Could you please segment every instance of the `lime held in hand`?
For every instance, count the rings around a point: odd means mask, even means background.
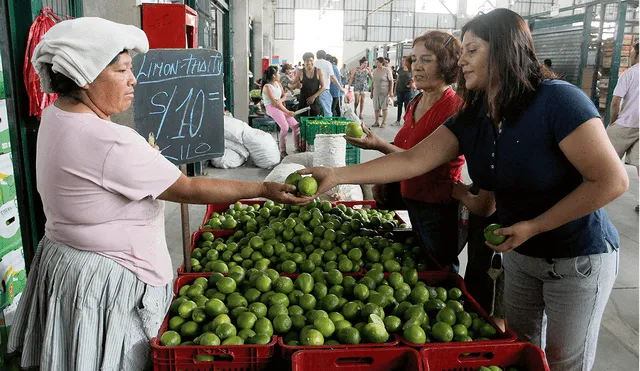
[[[297,188],[299,193],[304,196],[313,196],[318,190],[318,184],[316,180],[312,177],[308,176],[310,177],[305,177],[301,179],[298,183]]]
[[[361,125],[355,122],[350,122],[347,126],[345,131],[345,135],[349,137],[357,138],[361,138],[363,134],[363,130]]]
[[[494,234],[494,231],[503,227],[499,224],[491,224],[484,229],[484,234],[485,240],[491,244],[495,245],[499,245],[505,241],[507,237],[502,235],[498,235]]]

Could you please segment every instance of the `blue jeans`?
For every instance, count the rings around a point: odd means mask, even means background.
[[[401,91],[397,92],[397,120],[398,122],[402,119],[403,105],[405,112],[409,102],[412,98],[412,93],[409,89],[409,91],[405,91],[403,92]]]
[[[333,98],[329,90],[325,90],[318,98],[322,107],[323,111],[325,117],[332,117],[332,106]]]
[[[549,260],[526,256],[513,251],[504,254],[505,282],[504,304],[509,327],[515,331],[520,340],[531,342],[545,350],[550,369],[554,371],[590,371],[594,362],[599,330],[604,310],[618,272],[619,251],[610,247],[611,252],[591,255]]]
[[[409,213],[410,219],[413,229],[417,232],[421,239],[423,244],[431,253],[438,263],[444,266],[451,265],[454,271],[458,273],[459,267],[458,252],[458,202],[455,201],[445,204],[428,203],[403,197]]]

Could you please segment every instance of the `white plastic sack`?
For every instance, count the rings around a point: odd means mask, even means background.
[[[246,160],[250,157],[250,154],[248,150],[243,144],[236,142],[232,140],[225,139],[225,149],[230,149],[238,153],[239,154]]]
[[[314,154],[311,152],[302,152],[295,154],[289,155],[284,158],[281,163],[283,164],[287,163],[298,164],[303,166],[306,168],[313,167],[313,162]]]
[[[277,165],[280,161],[280,154],[278,146],[275,140],[271,134],[258,129],[248,128],[243,132],[243,143],[248,150],[252,159],[256,166],[266,169],[270,169]]]
[[[315,136],[313,164],[314,166],[337,167],[341,167],[346,165],[346,141],[343,134],[319,134]]]
[[[246,123],[233,117],[224,116],[224,134],[225,140],[232,140],[238,143],[243,144],[243,135],[246,130],[251,127]]]
[[[361,124],[362,122],[351,107],[351,106],[345,104],[341,106],[342,113],[345,118],[351,121],[357,122],[357,123]]]
[[[223,156],[221,157],[211,159],[212,166],[218,168],[227,169],[236,168],[243,165],[246,161],[246,157],[243,157],[243,155],[231,149],[226,148]]]
[[[334,187],[319,197],[320,200],[337,201],[341,200],[346,201],[360,201],[364,199],[362,190],[359,185],[340,185],[335,187]]]
[[[266,182],[275,182],[284,183],[287,177],[292,173],[305,168],[305,167],[299,164],[291,163],[281,163],[274,168],[266,177],[264,180]]]

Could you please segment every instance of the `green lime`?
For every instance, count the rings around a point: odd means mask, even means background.
[[[251,342],[251,344],[263,345],[267,344],[271,341],[271,337],[266,334],[257,333],[256,335],[250,338]]]
[[[220,340],[217,335],[211,332],[205,332],[200,336],[199,345],[204,346],[215,346],[220,345]]]
[[[402,276],[399,272],[394,272],[389,275],[388,279],[389,281],[389,285],[395,289],[398,289],[399,286],[404,283],[404,280]]]
[[[462,296],[462,290],[456,287],[452,287],[454,288],[450,288],[447,293],[448,299],[453,300],[457,300],[461,298]]]
[[[425,311],[430,312],[435,312],[439,311],[444,308],[446,307],[445,303],[438,299],[434,298],[430,298],[427,302],[424,303],[424,307]]]
[[[388,260],[384,261],[383,266],[384,266],[384,270],[388,272],[400,272],[401,268],[401,264],[398,261],[389,259],[391,260]]]
[[[260,302],[254,302],[248,306],[249,311],[255,314],[258,319],[266,316],[268,310],[266,305]]]
[[[254,331],[258,334],[266,334],[270,339],[273,334],[274,330],[271,321],[265,317],[261,318],[259,318],[254,326]]]
[[[343,315],[341,313],[337,312],[330,312],[329,314],[329,318],[334,324],[337,322],[345,319]]]
[[[221,314],[217,316],[216,316],[213,321],[210,322],[210,327],[213,331],[214,330],[220,325],[224,323],[231,323],[231,321],[230,317],[226,314]]]
[[[426,303],[429,299],[429,293],[426,287],[422,286],[417,286],[412,289],[410,296],[411,300],[414,304],[422,304]]]
[[[347,320],[340,320],[336,322],[334,322],[335,328],[335,332],[337,333],[344,328],[352,327],[352,323]]]
[[[181,336],[175,331],[167,331],[161,335],[160,341],[161,345],[166,346],[176,346],[180,345],[181,341]]]
[[[470,314],[466,312],[456,312],[456,324],[461,324],[467,328],[471,328],[473,322],[472,318]]]
[[[366,304],[362,307],[361,314],[361,316],[365,318],[369,318],[369,316],[373,314],[377,315],[381,318],[385,318],[385,314],[383,308],[371,302]]]
[[[269,291],[271,290],[272,280],[268,276],[264,275],[257,278],[255,283],[255,287],[260,291],[264,293]]]
[[[236,335],[226,338],[222,343],[222,345],[243,345],[244,343],[244,339],[238,336],[234,336]]]
[[[463,312],[464,310],[464,308],[461,302],[454,300],[448,300],[446,303],[446,307],[448,307],[454,310],[454,312]]]
[[[460,324],[456,324],[452,326],[454,337],[457,336],[466,336],[468,332],[466,327],[464,325]]]
[[[281,314],[283,314],[288,315],[288,311],[287,307],[281,304],[276,304],[272,306],[269,309],[267,317],[272,320],[277,316]]]
[[[201,324],[205,322],[207,318],[207,314],[203,308],[196,308],[196,309],[192,311],[192,320],[197,323]]]
[[[335,330],[335,327],[334,322],[327,318],[319,318],[314,321],[313,325],[315,328],[317,330],[322,334],[324,338],[328,338],[329,337],[333,334]]]
[[[359,303],[355,302],[349,302],[344,305],[344,306],[342,310],[342,313],[345,319],[352,321],[353,321],[359,318],[360,314],[361,307]]]
[[[416,269],[408,269],[404,272],[403,276],[404,282],[411,286],[415,286],[418,281],[418,274]]]
[[[222,340],[224,340],[230,337],[235,336],[236,336],[237,332],[236,328],[233,324],[229,323],[224,323],[216,327],[214,333]]]
[[[252,329],[256,322],[258,318],[257,318],[256,314],[253,313],[249,311],[250,312],[245,312],[240,315],[237,319],[237,324],[240,329]]]
[[[252,337],[256,335],[255,331],[254,331],[251,329],[243,329],[238,332],[237,336],[241,337],[245,342],[246,344],[250,337]]]
[[[178,308],[178,312],[179,316],[185,319],[191,319],[191,315],[193,311],[197,308],[197,304],[193,301],[188,300],[188,301],[183,302]]]
[[[339,270],[335,269],[331,269],[328,273],[327,276],[327,280],[330,284],[335,285],[339,285],[342,283],[343,279],[343,275]]]
[[[361,283],[359,284],[358,284],[354,287],[353,292],[354,296],[359,300],[363,301],[367,299],[369,296],[369,288],[365,285]]]
[[[314,309],[316,305],[316,298],[313,296],[309,294],[304,294],[299,300],[299,306],[303,308],[306,311]]]
[[[317,346],[324,345],[324,338],[321,332],[315,329],[310,329],[301,334],[300,339],[300,344],[307,346]]]
[[[291,260],[287,260],[283,262],[281,266],[281,269],[283,273],[291,274],[296,272],[297,268],[297,266],[295,262]]]
[[[290,317],[288,315],[284,314],[278,314],[273,320],[273,327],[276,333],[280,334],[284,334],[286,333],[291,329],[292,325],[292,321]]]
[[[339,299],[336,295],[332,294],[328,294],[322,299],[321,300],[321,305],[324,310],[328,312],[331,312],[338,309],[339,303]]]
[[[448,301],[447,300],[447,290],[442,287],[438,287],[434,290],[436,290],[436,298],[444,302]]]
[[[490,324],[489,323],[485,323],[485,324],[481,326],[478,332],[478,336],[488,338],[490,339],[494,337],[495,337],[496,333],[497,333],[495,328]]]
[[[437,312],[436,319],[439,322],[443,322],[448,324],[451,326],[455,325],[457,320],[456,317],[456,312],[452,309],[448,307],[446,307]]]
[[[182,336],[188,338],[193,338],[197,336],[198,336],[200,330],[199,326],[196,322],[192,321],[188,321],[183,324],[180,330],[181,337]]]
[[[394,333],[400,330],[402,323],[401,319],[396,316],[390,315],[391,316],[386,316],[383,321],[386,329],[389,333]]]
[[[403,336],[408,342],[416,344],[424,344],[426,341],[426,334],[424,330],[420,326],[416,325],[412,325],[407,327],[403,331]]]
[[[394,293],[394,297],[396,301],[401,303],[407,300],[409,297],[411,293],[411,288],[408,284],[403,282],[395,289]]]
[[[385,324],[369,323],[364,326],[362,336],[368,341],[374,343],[383,343],[387,341],[389,337],[389,335],[384,325]]]
[[[180,331],[181,326],[187,321],[185,319],[179,316],[173,316],[169,321],[169,330]]]
[[[314,284],[314,280],[312,276],[308,273],[301,273],[295,281],[295,284],[296,288],[304,293],[308,294],[312,292],[313,290]]]
[[[318,282],[317,281],[314,285],[313,294],[316,299],[320,299],[324,298],[327,294],[328,290],[326,285],[322,283]]]
[[[356,328],[352,327],[348,327],[338,330],[338,338],[342,344],[359,344],[361,341],[361,337],[360,333]]]
[[[178,313],[178,309],[181,304],[189,300],[185,297],[178,297],[171,303],[170,308],[170,313],[176,314]]]
[[[261,294],[262,293],[258,290],[252,287],[245,291],[244,296],[250,304],[258,300]]]
[[[303,178],[298,181],[297,188],[299,193],[304,196],[313,196],[318,190],[318,183],[313,177],[309,176]]]
[[[442,322],[438,322],[432,326],[432,330],[431,333],[434,339],[443,342],[449,342],[453,339],[454,335],[453,329],[448,323]]]
[[[299,302],[299,298],[305,294],[302,291],[298,290],[294,290],[290,293],[289,293],[288,297],[290,301],[290,304],[295,305],[297,305]]]
[[[307,318],[302,315],[296,314],[297,315],[292,315],[290,316],[292,323],[292,328],[297,331],[298,331],[303,328],[306,324],[306,319]]]
[[[233,310],[234,309],[240,307],[247,307],[248,303],[246,299],[239,293],[238,292],[234,292],[227,297],[227,301],[226,303],[228,308]]]
[[[507,236],[501,235],[495,235],[494,231],[503,227],[499,224],[491,224],[484,229],[484,234],[485,240],[491,244],[496,245],[502,244],[505,240],[506,240]]]
[[[488,323],[482,318],[474,318],[472,322],[472,329],[477,332],[479,332],[482,326]]]

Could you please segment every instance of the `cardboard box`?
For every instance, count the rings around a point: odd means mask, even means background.
[[[11,158],[11,154],[0,155],[0,258],[8,253],[16,249],[22,245],[20,229],[20,222],[18,212],[18,207],[16,197],[15,179],[13,173],[13,166]]]
[[[6,106],[6,102],[4,99],[0,99],[0,154],[10,153],[11,151],[9,131],[8,122],[8,116]]]
[[[24,258],[22,245],[19,248],[9,252],[0,259],[0,275],[1,281],[0,288],[2,289],[0,299],[7,305],[11,305],[15,300],[24,290],[26,283],[26,268]]]

